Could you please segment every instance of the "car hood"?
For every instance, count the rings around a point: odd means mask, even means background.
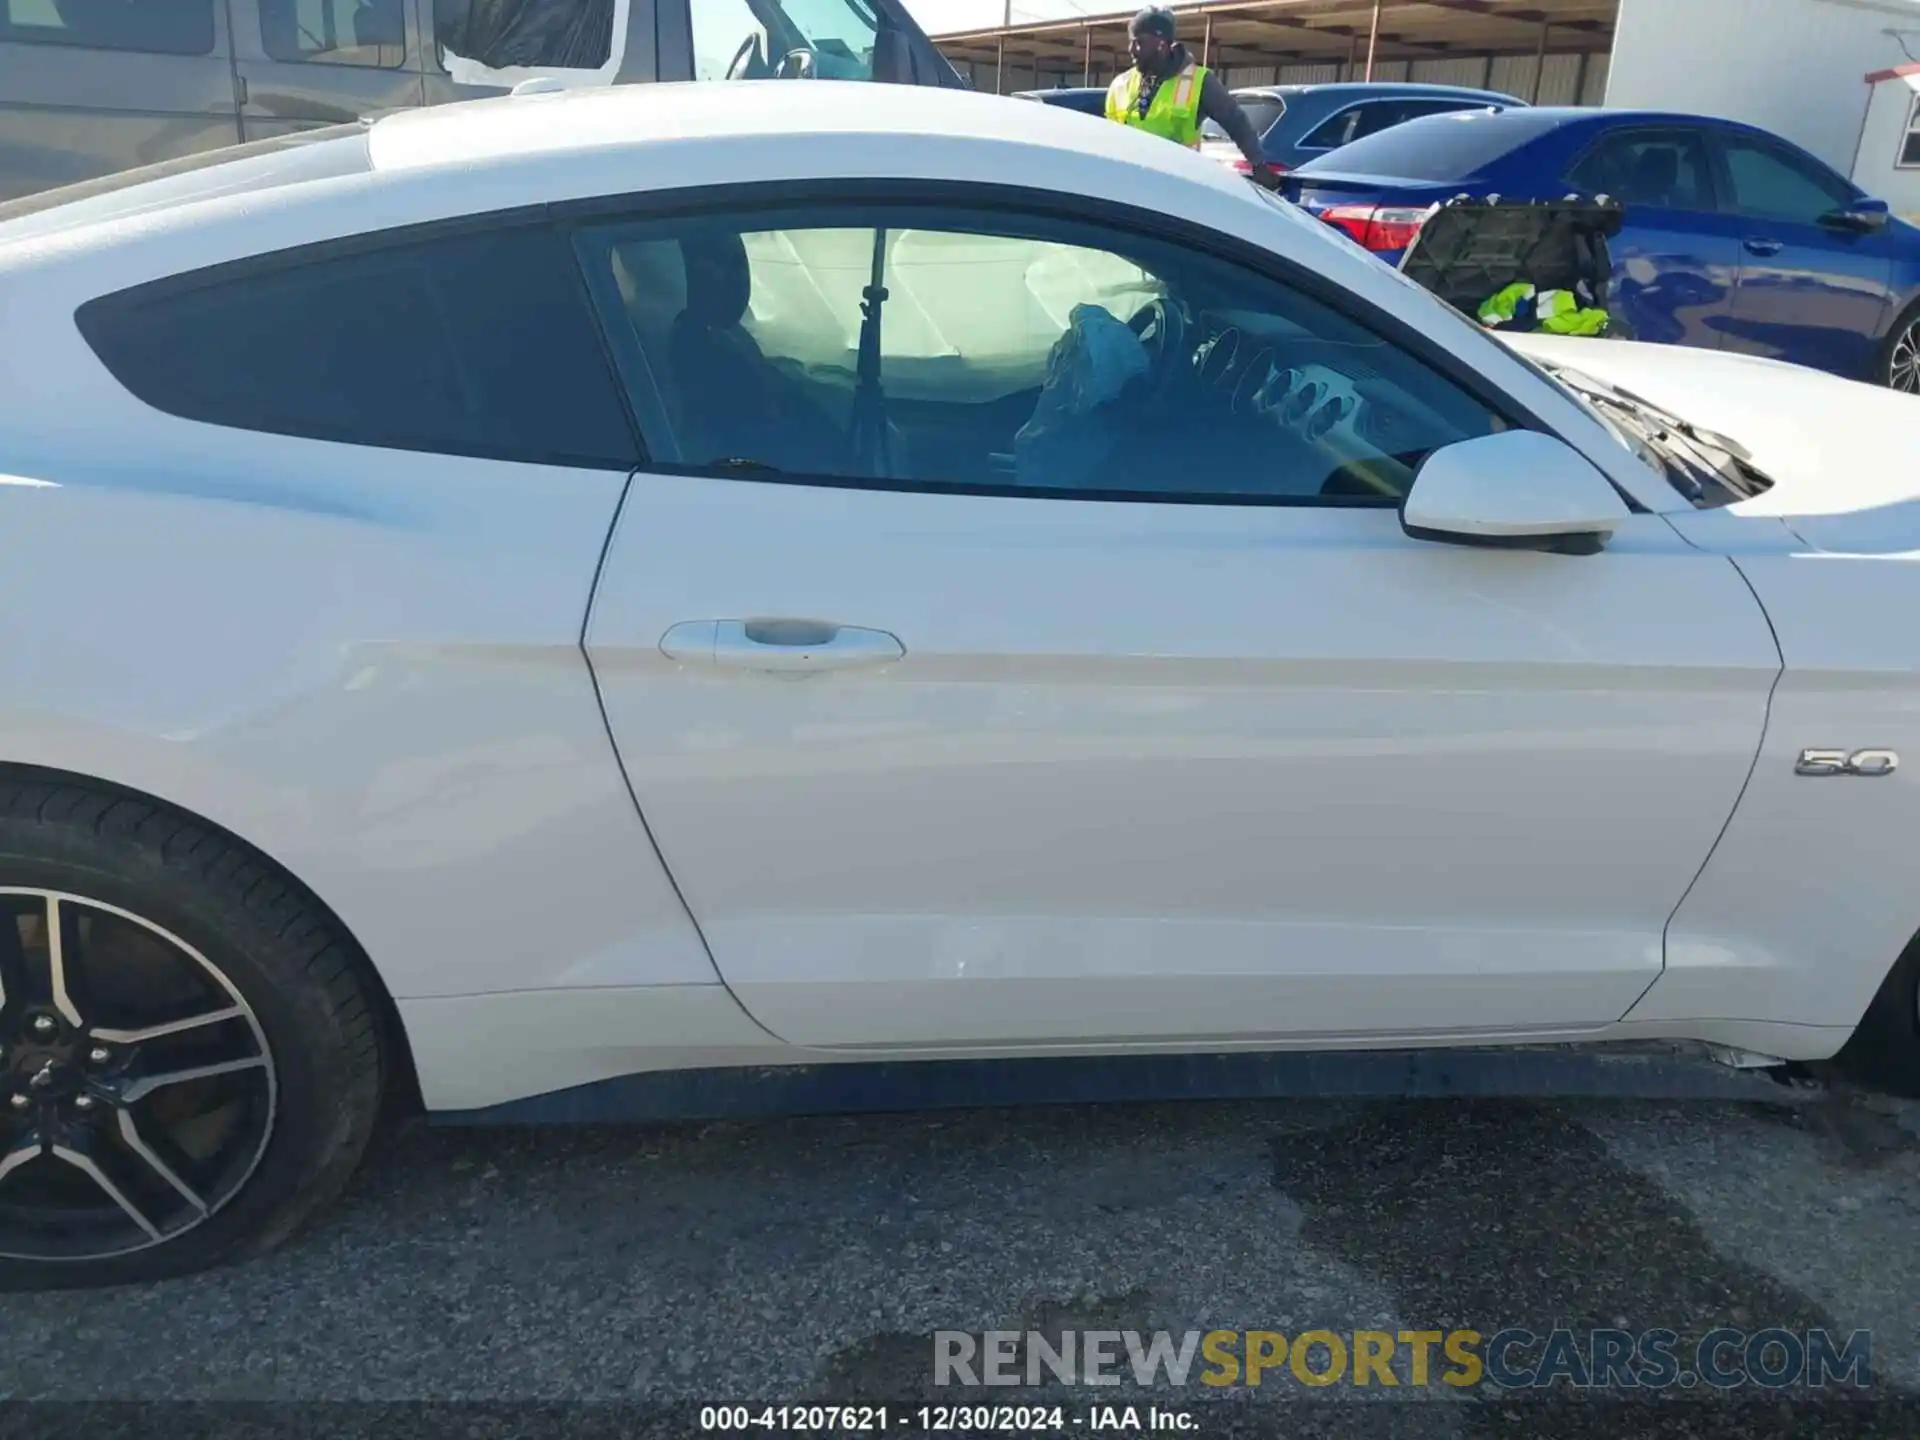
[[[1775,483],[1765,493],[1727,508],[1739,514],[1777,517],[1815,549],[1920,552],[1920,398],[1767,358],[1691,348],[1532,334],[1499,337],[1536,362],[1577,370],[1596,380],[1626,389],[1698,426],[1720,432],[1748,449],[1755,467]]]

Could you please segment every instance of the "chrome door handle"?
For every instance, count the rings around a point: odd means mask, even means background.
[[[1745,240],[1744,247],[1749,253],[1763,257],[1777,255],[1783,248],[1783,242],[1763,237],[1752,237]]]
[[[768,672],[814,672],[887,664],[905,655],[904,645],[890,632],[818,621],[783,619],[689,621],[674,625],[663,635],[659,648],[669,659]]]

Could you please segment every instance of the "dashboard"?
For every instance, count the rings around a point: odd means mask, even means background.
[[[1406,481],[1380,474],[1384,462],[1403,447],[1394,440],[1398,425],[1363,393],[1362,386],[1376,376],[1363,347],[1331,343],[1301,331],[1275,316],[1209,312],[1194,318],[1197,334],[1191,357],[1191,382],[1240,423],[1258,427],[1269,439],[1304,443],[1326,460],[1326,473],[1339,472],[1359,482],[1358,490],[1397,497]]]

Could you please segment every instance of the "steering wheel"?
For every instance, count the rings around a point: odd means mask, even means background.
[[[737,49],[725,73],[726,78],[733,80],[763,78],[767,73],[767,67],[761,52],[759,34],[750,32]]]
[[[774,79],[818,79],[815,55],[810,48],[800,47],[786,52],[774,70]]]
[[[1149,367],[1145,381],[1150,398],[1158,398],[1167,388],[1178,371],[1180,363],[1187,355],[1185,342],[1187,327],[1186,316],[1178,305],[1161,296],[1144,304],[1128,321],[1128,327],[1141,341],[1148,354]]]

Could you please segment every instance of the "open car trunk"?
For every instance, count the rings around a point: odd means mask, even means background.
[[[1483,303],[1509,285],[1528,282],[1540,290],[1575,290],[1583,281],[1593,295],[1592,306],[1611,312],[1610,338],[1630,338],[1621,316],[1612,312],[1610,239],[1618,234],[1625,214],[1616,200],[1573,197],[1543,202],[1460,196],[1441,205],[1426,221],[1401,258],[1400,271],[1472,318]]]

